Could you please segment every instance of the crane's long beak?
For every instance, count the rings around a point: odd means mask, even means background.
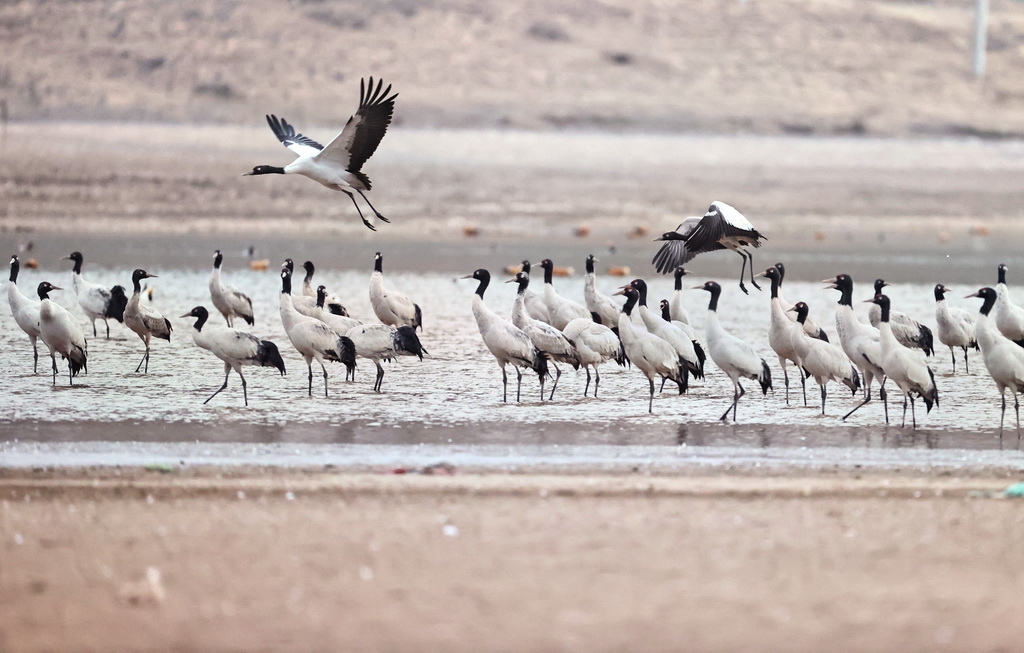
[[[965,298],[973,298],[980,297],[980,293],[976,292],[965,296]]]
[[[242,173],[241,176],[250,176],[254,174],[252,171],[249,171]]]
[[[625,295],[627,293],[625,292],[627,287],[624,287],[617,291],[618,292],[613,293],[613,296]]]
[[[192,315],[193,314],[190,313],[186,314],[179,316],[179,318],[183,318],[192,317]]]
[[[513,277],[505,281],[505,283],[516,283],[517,281],[517,279]]]
[[[692,289],[704,289],[704,285],[695,285],[697,286],[693,286]]]
[[[473,279],[474,277],[471,273],[470,275],[466,275],[460,278],[463,279]]]
[[[145,278],[158,278],[158,275],[147,274],[147,277]]]
[[[51,291],[56,290],[64,290],[64,289],[60,287],[52,286],[50,289]]]

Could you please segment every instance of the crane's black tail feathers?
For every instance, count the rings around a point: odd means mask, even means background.
[[[931,329],[924,325],[920,325],[919,330],[918,343],[922,350],[925,352],[926,356],[930,356],[934,354],[933,341],[933,335]]]
[[[330,313],[336,315],[347,317],[349,317],[349,314],[346,308],[342,305],[338,303],[328,303],[327,307]]]
[[[75,345],[67,356],[61,356],[68,361],[72,377],[77,376],[81,370],[87,372],[87,355],[84,349]]]
[[[422,312],[420,307],[418,304],[414,304],[415,314],[413,328],[418,329],[422,331]]]
[[[410,326],[401,326],[396,329],[395,342],[396,350],[407,353],[411,355],[418,356],[419,360],[423,361],[423,354],[427,352],[423,348],[414,328]]]
[[[697,340],[692,341],[698,360],[698,365],[689,367],[691,372],[696,379],[704,379],[704,369],[706,358],[706,354]]]
[[[926,412],[930,412],[933,404],[937,407],[939,406],[939,399],[937,387],[934,380],[934,374],[931,368],[927,367],[931,382],[931,388],[925,393],[919,393],[926,405]]]
[[[111,295],[110,299],[104,312],[104,317],[116,319],[118,322],[123,323],[123,314],[128,302],[124,287],[116,284],[110,291]]]
[[[241,316],[246,323],[250,326],[253,326],[255,322],[253,313],[248,315],[242,314]]]
[[[766,362],[761,358],[762,366],[762,370],[758,377],[758,381],[761,387],[763,395],[766,395],[768,390],[772,388],[771,370]]]
[[[819,328],[819,330],[815,337],[820,340],[821,340],[825,342],[829,342],[829,339],[827,334],[823,329]]]
[[[265,367],[275,367],[283,377],[286,373],[285,364],[275,343],[268,340],[262,340],[257,350],[257,360],[260,366]]]
[[[541,379],[550,376],[548,369],[548,354],[538,349],[535,349],[535,353],[534,360],[532,364],[532,368],[538,375]]]

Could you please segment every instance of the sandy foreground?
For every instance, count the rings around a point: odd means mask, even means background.
[[[809,650],[1012,650],[1024,634],[1017,602],[1024,576],[1024,515],[1017,501],[991,497],[1013,479],[924,473],[875,475],[821,471],[793,475],[686,475],[671,477],[622,474],[523,475],[459,473],[453,476],[341,473],[332,469],[198,467],[174,473],[125,468],[4,471],[0,483],[0,647],[3,651],[88,650]]]

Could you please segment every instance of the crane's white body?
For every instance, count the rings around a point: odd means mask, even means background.
[[[897,311],[890,311],[890,324],[892,332],[897,341],[905,347],[912,348],[919,347],[919,341],[921,330],[921,324],[907,314]],[[877,329],[880,329],[881,310],[878,305],[872,304],[868,308],[868,315],[870,324]]]
[[[770,322],[768,332],[769,347],[776,353],[781,368],[784,374],[784,382],[786,390],[786,402],[789,403],[789,396],[788,363],[791,362],[797,366],[797,373],[801,381],[801,386],[805,385],[805,379],[800,369],[800,363],[794,340],[793,326],[796,321],[791,321],[787,315],[787,310],[780,296],[771,298],[770,311]],[[806,394],[804,390],[803,399],[806,407]]]
[[[407,295],[385,288],[382,272],[374,270],[371,275],[369,285],[369,292],[370,302],[376,316],[382,323],[394,326],[418,326],[418,314],[416,305]]]
[[[911,391],[923,395],[934,390],[934,382],[930,371],[921,352],[907,348],[897,340],[889,323],[880,321],[879,330],[879,339],[881,351],[881,367],[887,379],[891,379],[900,389],[904,396],[904,424],[906,401],[911,398]]]
[[[516,368],[519,385],[517,385],[517,400],[518,402],[522,375],[520,368],[533,369],[536,364],[537,357],[542,355],[534,346],[529,336],[509,321],[503,318],[487,307],[479,293],[473,295],[472,311],[484,344],[497,361],[502,372],[503,385],[506,389],[504,400],[507,401],[507,379],[506,365],[511,364]],[[544,379],[540,376],[541,400],[544,396]]]
[[[548,318],[546,322],[560,332],[573,319],[584,317],[590,319],[590,311],[585,307],[573,301],[559,295],[554,288],[552,283],[546,281],[544,285],[543,296]]]
[[[281,292],[279,302],[279,311],[282,322],[289,340],[307,364],[309,383],[309,395],[312,396],[312,361],[316,360],[323,370],[325,398],[328,391],[328,374],[325,364],[325,360],[341,361],[343,352],[341,350],[344,346],[341,340],[342,336],[318,319],[300,314],[292,304],[293,296],[289,293]]]
[[[685,379],[680,357],[672,345],[661,338],[652,334],[642,327],[635,325],[628,314],[621,312],[618,321],[619,337],[626,354],[633,365],[642,372],[650,384],[649,412],[653,412],[654,378],[658,376],[668,378],[682,385]]]
[[[649,333],[669,343],[676,352],[678,356],[684,360],[693,371],[700,368],[701,364],[693,343],[693,338],[675,324],[668,322],[645,305],[641,304],[638,308],[639,315],[645,327]]]
[[[587,310],[597,314],[605,326],[613,326],[617,325],[619,315],[621,311],[621,306],[606,295],[596,289],[596,274],[588,272],[584,278],[584,297]],[[592,318],[588,315],[572,319],[586,319],[592,322]],[[526,309],[530,310],[529,302]]]
[[[822,400],[822,415],[825,412],[826,385],[831,381],[841,382],[855,392],[859,385],[857,369],[842,349],[828,342],[811,337],[798,321],[790,326],[791,339],[797,358],[797,366],[803,368],[813,377],[820,387]]]
[[[590,380],[589,368],[593,368],[596,376],[595,389],[595,399],[597,395],[600,379],[598,366],[610,360],[620,357],[622,346],[618,337],[609,327],[596,323],[590,318],[576,318],[568,323],[563,331],[564,336],[574,343],[579,362],[587,372],[587,383],[585,387],[585,396],[587,396]]]
[[[936,313],[937,333],[939,341],[950,349],[955,373],[956,360],[954,348],[958,347],[964,349],[965,365],[967,361],[967,349],[976,345],[976,321],[974,315],[964,309],[949,306],[948,301],[944,298],[936,301]]]
[[[228,327],[233,327],[233,317],[240,317],[250,324],[254,323],[254,317],[251,299],[242,292],[231,286],[223,283],[222,279],[221,268],[215,266],[212,270],[208,284],[212,302],[214,306],[224,317]]]
[[[37,341],[40,335],[40,302],[33,300],[21,293],[15,281],[9,281],[7,291],[9,303],[15,321],[19,327],[29,338],[33,349],[34,359],[33,373],[37,373],[38,352]]]
[[[1016,342],[1024,341],[1024,309],[1012,302],[1007,286],[1004,282],[996,285],[997,297],[994,308],[995,325],[1002,334],[1009,339]]]
[[[976,319],[975,330],[977,342],[981,350],[984,364],[1001,395],[1002,409],[1000,424],[1000,435],[1003,429],[1003,419],[1005,415],[1005,391],[1009,388],[1014,398],[1014,403],[1018,418],[1017,424],[1018,438],[1020,433],[1018,394],[1024,392],[1024,349],[1008,338],[999,330],[991,317],[983,313]]]
[[[124,324],[131,330],[138,335],[145,345],[145,354],[140,364],[145,363],[145,372],[148,373],[148,363],[150,355],[151,339],[154,337],[170,340],[171,326],[168,320],[150,305],[141,302],[141,292],[136,283],[136,288],[126,306],[124,313]]]
[[[69,361],[69,380],[77,373],[74,369],[75,365],[84,367],[87,361],[87,341],[79,323],[66,309],[48,298],[40,301],[39,316],[39,329],[40,336],[50,353],[55,384],[57,368],[56,355],[58,354]]]
[[[81,273],[72,271],[72,286],[77,296],[78,303],[83,312],[89,320],[96,337],[96,328],[95,323],[96,319],[103,320],[109,338],[109,327],[105,313],[111,296],[109,290],[97,284],[91,283],[84,279]]]

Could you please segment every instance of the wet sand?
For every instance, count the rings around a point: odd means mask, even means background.
[[[77,650],[565,650],[735,650],[796,651],[843,650],[1011,651],[1024,633],[1016,614],[1024,561],[1020,549],[1024,525],[1017,502],[978,497],[1006,486],[1006,480],[821,474],[805,477],[494,476],[339,475],[336,471],[212,469],[171,474],[133,470],[5,472],[0,480],[0,548],[4,560],[0,596],[0,647],[8,651]],[[144,581],[149,568],[157,570],[158,582]]]

